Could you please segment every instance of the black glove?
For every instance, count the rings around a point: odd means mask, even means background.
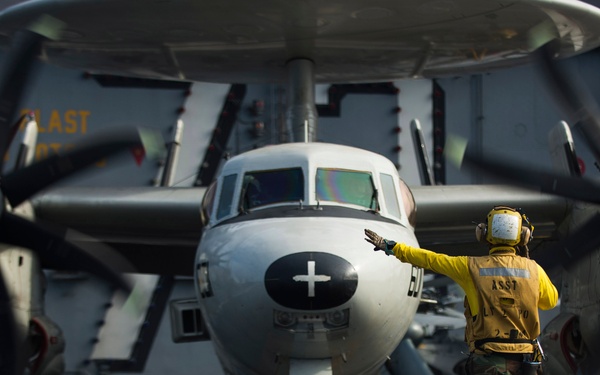
[[[368,237],[364,239],[375,246],[374,251],[382,250],[388,255],[396,256],[392,250],[396,244],[396,242],[389,240],[387,240],[380,236],[376,233],[368,229],[364,229],[364,233]]]

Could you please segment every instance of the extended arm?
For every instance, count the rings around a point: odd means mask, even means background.
[[[451,278],[462,286],[470,279],[468,274],[467,257],[454,257],[443,254],[439,254],[429,250],[412,247],[405,244],[387,240],[370,230],[365,229],[366,241],[374,245],[376,250],[381,250],[389,255],[393,255],[403,262],[411,263],[416,266],[430,270],[437,273],[443,274]]]
[[[556,288],[545,272],[542,267],[538,265],[539,289],[540,289],[539,302],[539,308],[543,310],[547,310],[551,309],[555,307],[558,301],[558,293]]]

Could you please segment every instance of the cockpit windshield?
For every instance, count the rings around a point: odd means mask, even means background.
[[[244,179],[240,205],[243,210],[251,209],[256,207],[287,202],[298,202],[304,199],[304,178],[301,168],[293,168],[291,169],[285,169],[262,171],[248,172],[244,175]]]
[[[366,208],[376,210],[378,205],[376,191],[370,173],[366,172],[355,171],[335,169],[324,169],[318,168],[316,178],[316,199],[319,201],[330,201],[350,204],[362,206]]]

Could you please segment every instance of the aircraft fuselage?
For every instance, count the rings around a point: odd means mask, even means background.
[[[197,295],[218,355],[227,373],[300,373],[307,368],[351,374],[367,374],[377,372],[405,334],[418,306],[422,280],[422,270],[375,251],[363,239],[363,228],[370,228],[387,236],[413,245],[417,243],[402,200],[401,183],[393,164],[380,155],[342,146],[306,143],[274,146],[248,153],[227,163],[217,181],[210,219],[199,246],[196,262]],[[282,195],[274,200],[262,198],[266,204],[246,208],[250,177],[259,181],[263,195]],[[232,198],[228,210],[223,204],[229,193]],[[264,186],[271,181],[275,187]],[[287,177],[277,176],[290,172]]]

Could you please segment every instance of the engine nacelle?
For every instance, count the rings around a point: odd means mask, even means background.
[[[39,316],[31,319],[30,332],[30,339],[33,345],[34,352],[29,361],[28,367],[32,375],[60,375],[64,373],[65,369],[64,352],[65,346],[65,342],[63,334],[60,328],[46,316]]]
[[[548,360],[544,364],[544,375],[576,374],[578,369],[578,361],[584,354],[584,345],[579,328],[579,320],[576,315],[569,313],[561,313],[549,323],[544,329],[541,335],[541,343]]]

